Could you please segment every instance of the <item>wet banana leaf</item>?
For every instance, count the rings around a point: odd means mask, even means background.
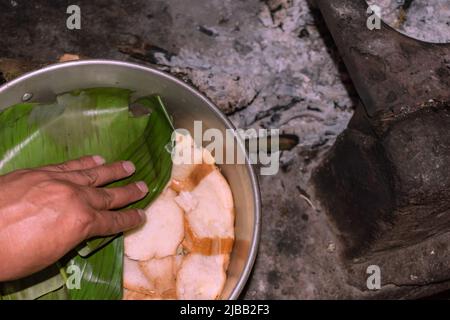
[[[109,162],[120,160],[132,160],[136,166],[136,172],[132,177],[112,184],[112,186],[123,185],[134,181],[145,180],[149,186],[149,194],[143,199],[129,207],[145,208],[160,193],[169,180],[172,165],[170,155],[165,148],[169,144],[173,129],[171,121],[159,96],[144,97],[134,103],[140,111],[137,116],[129,109],[130,90],[115,88],[96,88],[67,93],[58,96],[55,103],[43,105],[34,103],[25,103],[16,105],[0,112],[0,175],[17,169],[26,168],[61,162],[90,154],[99,154]],[[46,273],[42,271],[30,277],[9,283],[0,284],[1,299],[121,299],[122,292],[123,236],[91,239],[86,245],[82,245],[77,252],[72,252],[53,267],[53,271],[58,269],[59,273]]]

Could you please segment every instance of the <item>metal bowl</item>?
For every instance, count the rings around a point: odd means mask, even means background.
[[[126,62],[103,60],[84,60],[55,64],[24,75],[0,87],[0,110],[22,101],[24,94],[31,94],[31,101],[52,101],[56,94],[76,89],[95,87],[114,87],[127,88],[133,90],[136,97],[156,93],[162,96],[167,107],[174,120],[176,128],[184,128],[192,132],[194,120],[199,120],[203,121],[203,129],[216,128],[223,132],[227,129],[234,129],[232,124],[211,101],[185,83],[163,72],[147,67]],[[260,194],[256,176],[247,158],[245,164],[227,164],[219,166],[230,185],[234,198],[236,215],[235,228],[235,243],[231,256],[226,283],[221,298],[226,299],[237,299],[241,292],[249,276],[257,253],[260,225]],[[238,149],[242,151],[242,145],[235,140]]]

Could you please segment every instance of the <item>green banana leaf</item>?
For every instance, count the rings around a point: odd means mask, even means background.
[[[88,154],[99,154],[109,162],[120,160],[131,160],[136,166],[136,173],[131,177],[112,184],[111,186],[123,185],[134,181],[145,180],[149,186],[149,195],[129,207],[143,208],[158,196],[170,178],[172,162],[166,147],[170,142],[173,126],[160,97],[156,96],[144,97],[134,102],[133,106],[141,110],[140,115],[135,116],[129,107],[130,91],[116,88],[96,88],[75,91],[57,96],[55,103],[42,105],[34,103],[19,104],[6,109],[0,113],[0,175],[17,169],[26,168],[61,162]],[[0,298],[8,299],[121,299],[122,292],[123,236],[94,239],[64,257],[57,265],[21,280],[0,284]],[[76,273],[81,273],[81,282],[69,284]]]

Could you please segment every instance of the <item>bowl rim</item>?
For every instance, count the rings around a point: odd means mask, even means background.
[[[224,113],[208,98],[191,85],[164,71],[156,69],[155,67],[141,65],[136,63],[117,60],[103,59],[87,59],[85,60],[78,60],[54,63],[33,71],[28,72],[0,86],[0,96],[11,87],[39,75],[56,70],[79,66],[100,65],[125,67],[147,72],[171,81],[189,91],[189,93],[194,95],[201,99],[225,125],[228,129],[237,129]],[[231,292],[229,299],[234,300],[238,299],[244,288],[251,274],[257,256],[260,239],[261,223],[261,197],[258,179],[254,168],[250,163],[247,153],[245,156],[245,165],[250,177],[254,202],[254,224],[249,256],[246,262],[242,273],[236,285]],[[238,141],[242,148],[244,146]]]

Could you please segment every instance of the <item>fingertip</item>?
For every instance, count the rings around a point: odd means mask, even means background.
[[[106,161],[103,157],[98,155],[94,155],[93,157],[92,155],[92,158],[97,165],[102,165],[106,163]]]
[[[140,217],[140,224],[141,224],[145,223],[146,219],[146,215],[145,210],[139,209],[137,209],[138,213]]]
[[[97,220],[92,227],[92,229],[89,235],[90,237],[97,236],[106,236],[123,232],[131,230],[140,226],[145,223],[146,219],[146,215],[144,210],[138,209],[129,209],[122,211],[98,211]]]
[[[126,161],[122,162],[122,165],[124,169],[128,174],[132,174],[134,173],[136,169],[134,164],[130,161]]]
[[[146,215],[144,210],[140,209],[135,209],[133,210],[126,211],[121,213],[124,214],[128,214],[129,219],[128,220],[129,224],[125,228],[126,230],[130,230],[138,227],[142,225],[146,222]]]
[[[147,194],[149,190],[148,191],[148,187],[147,184],[143,181],[138,181],[140,182],[136,182],[136,186],[139,188],[142,193]]]

